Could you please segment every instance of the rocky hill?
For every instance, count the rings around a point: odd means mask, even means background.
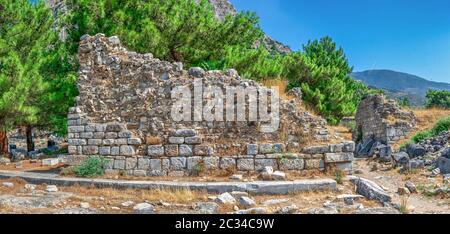
[[[226,15],[230,14],[235,15],[237,12],[233,5],[227,0],[207,0],[213,5],[215,13],[215,14],[218,19],[223,19]],[[265,35],[263,40],[262,41],[257,43],[256,46],[258,46],[262,43],[267,49],[273,53],[277,53],[286,54],[291,52],[292,50],[287,46],[275,40],[269,36]]]
[[[393,98],[407,97],[414,106],[419,106],[424,104],[426,99],[425,97],[428,89],[445,90],[450,90],[450,84],[441,82],[433,82],[417,76],[405,73],[388,70],[367,70],[369,71],[356,72],[351,75],[354,79],[359,80],[371,87],[385,90],[387,95]]]

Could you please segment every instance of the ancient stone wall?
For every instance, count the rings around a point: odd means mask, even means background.
[[[124,171],[128,174],[157,176],[172,175],[183,176],[198,170],[218,170],[256,171],[267,164],[283,170],[319,169],[333,164],[350,169],[353,155],[354,142],[349,142],[336,145],[326,145],[328,134],[325,120],[309,113],[301,108],[300,92],[289,100],[281,100],[279,104],[279,127],[277,131],[271,132],[261,131],[266,122],[259,118],[254,121],[219,121],[215,120],[185,121],[175,122],[171,115],[171,110],[175,102],[170,92],[177,87],[183,86],[193,90],[195,82],[202,81],[203,88],[214,86],[224,89],[228,87],[251,87],[272,92],[254,81],[241,79],[235,70],[231,69],[225,72],[217,71],[204,71],[199,68],[192,68],[186,71],[181,63],[173,63],[157,60],[150,54],[139,54],[127,51],[121,44],[117,37],[106,37],[101,34],[94,36],[82,36],[79,51],[80,70],[77,85],[80,93],[77,99],[77,106],[70,109],[68,135],[70,162],[75,163],[89,155],[102,155],[108,160],[107,168],[111,171]],[[304,148],[305,142],[313,141],[323,145],[317,149]],[[204,104],[213,97],[206,95],[206,100],[200,100]],[[195,99],[183,100],[195,103]],[[192,116],[198,114],[192,109]]]
[[[383,95],[370,95],[362,100],[358,108],[355,120],[358,133],[355,136],[363,139],[356,139],[358,140],[373,139],[373,140],[386,144],[392,143],[402,139],[405,139],[414,127],[415,125],[415,117],[413,113],[401,110],[394,100],[386,100]]]

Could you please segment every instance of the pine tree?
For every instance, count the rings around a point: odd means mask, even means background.
[[[48,126],[50,121],[47,117],[56,115],[47,106],[53,104],[48,102],[48,96],[56,95],[54,87],[50,87],[51,80],[43,76],[44,72],[44,65],[49,65],[58,53],[58,32],[55,28],[55,22],[51,10],[44,1],[31,2],[26,0],[11,1],[7,0],[0,0],[0,8],[2,13],[0,15],[0,129],[3,135],[14,126],[26,126],[27,134],[27,145],[28,151],[34,150],[32,131],[34,126]],[[1,142],[3,151],[5,153],[7,139]],[[58,56],[57,63],[62,64],[62,59]],[[52,71],[53,74],[61,74],[56,71]]]
[[[226,52],[227,46],[240,46],[249,48],[263,35],[258,25],[258,19],[255,14],[246,12],[240,13],[236,16],[228,16],[222,22],[214,18],[212,6],[205,0],[137,0],[133,1],[121,0],[100,0],[96,1],[84,0],[71,0],[66,3],[70,12],[71,12],[66,24],[71,25],[69,32],[69,39],[72,43],[71,52],[77,52],[79,38],[85,34],[103,33],[108,36],[118,35],[121,40],[129,49],[142,53],[152,53],[157,58],[170,61],[181,61],[188,66],[206,61],[220,60]]]

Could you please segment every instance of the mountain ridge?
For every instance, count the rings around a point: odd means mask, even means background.
[[[385,90],[387,95],[392,98],[398,99],[399,98],[408,98],[413,106],[421,106],[425,104],[426,98],[426,93],[429,89],[442,90],[446,90],[450,91],[450,83],[432,81],[412,74],[386,69],[376,69],[352,73],[351,77],[364,83],[370,87],[372,87]]]

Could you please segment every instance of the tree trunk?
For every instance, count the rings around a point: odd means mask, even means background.
[[[4,154],[8,154],[8,143],[7,132],[5,131],[0,131],[0,155]]]
[[[35,150],[35,146],[33,140],[32,131],[33,127],[31,125],[27,125],[26,127],[26,131],[27,147],[27,151],[30,152]]]

